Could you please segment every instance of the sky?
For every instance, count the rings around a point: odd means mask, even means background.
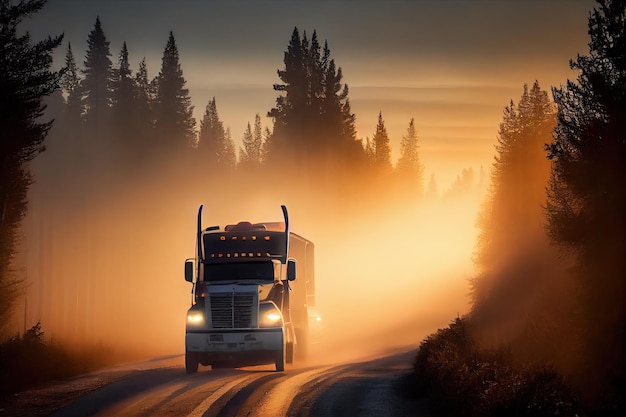
[[[434,174],[442,190],[466,167],[490,169],[503,109],[512,100],[519,101],[524,83],[531,85],[536,79],[545,91],[577,76],[569,67],[569,60],[588,51],[587,18],[595,3],[591,0],[401,0],[380,1],[366,0],[237,0],[231,1],[195,0],[177,1],[151,0],[49,0],[44,9],[23,23],[35,39],[64,33],[64,44],[56,50],[55,65],[62,66],[67,46],[70,42],[78,65],[82,68],[88,35],[99,16],[105,34],[110,43],[111,58],[115,66],[123,41],[127,43],[132,68],[135,72],[142,58],[146,58],[150,79],[159,73],[162,56],[170,31],[174,33],[180,56],[180,62],[199,125],[209,100],[215,96],[219,115],[239,148],[247,123],[253,123],[256,113],[261,116],[263,126],[271,127],[271,120],[265,116],[274,105],[278,94],[271,86],[279,82],[276,70],[284,68],[283,55],[295,26],[310,37],[315,30],[321,42],[327,41],[333,58],[342,71],[356,119],[357,137],[364,140],[373,136],[380,112],[390,137],[394,162],[399,155],[401,139],[414,117],[426,176]]]

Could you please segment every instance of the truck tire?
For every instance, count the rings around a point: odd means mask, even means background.
[[[277,352],[275,361],[276,371],[279,372],[283,372],[285,368],[285,350],[284,348]]]
[[[196,359],[194,355],[193,355],[188,352],[186,352],[185,359],[185,363],[186,373],[190,375],[193,374],[197,373],[199,364],[197,359]]]

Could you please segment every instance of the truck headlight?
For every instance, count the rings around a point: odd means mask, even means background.
[[[259,308],[259,327],[279,327],[283,325],[282,315],[280,311],[272,301],[260,303]]]
[[[202,313],[196,312],[189,312],[187,316],[187,323],[192,325],[196,325],[203,324],[204,322],[204,316]]]
[[[205,325],[205,318],[203,305],[196,304],[188,310],[187,317],[187,327],[198,328],[196,327],[201,327]]]

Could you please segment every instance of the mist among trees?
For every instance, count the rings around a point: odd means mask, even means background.
[[[47,219],[41,233],[64,248],[41,249],[57,264],[51,270],[64,276],[65,289],[49,289],[75,313],[85,313],[85,323],[72,323],[65,333],[92,338],[98,318],[91,311],[120,296],[106,291],[100,271],[135,277],[140,267],[133,260],[147,252],[155,258],[168,247],[142,248],[137,237],[149,229],[178,238],[180,231],[159,228],[160,219],[171,215],[170,206],[194,192],[211,199],[216,206],[227,192],[247,193],[251,201],[290,192],[320,210],[321,216],[340,218],[396,204],[414,208],[433,200],[451,204],[466,193],[476,193],[485,175],[465,168],[450,189],[440,191],[434,175],[425,183],[419,128],[411,118],[401,142],[400,157],[394,166],[384,115],[380,111],[376,128],[367,138],[357,138],[348,85],[327,41],[321,44],[315,30],[310,36],[294,27],[273,87],[277,95],[273,109],[262,109],[247,125],[239,148],[219,116],[219,97],[211,98],[199,123],[195,119],[175,36],[171,31],[164,38],[162,64],[157,73],[142,60],[137,70],[130,67],[128,57],[143,54],[125,43],[120,51],[110,52],[104,23],[96,16],[93,30],[87,35],[84,61],[75,45],[67,44],[63,70],[51,71],[53,49],[62,46],[62,35],[33,43],[28,35],[18,34],[20,20],[44,7],[45,0],[30,0],[15,5],[9,1],[0,2],[0,91],[3,98],[0,124],[0,323],[7,323],[23,277],[12,268],[32,181],[31,162],[44,148],[44,137],[49,150],[32,164],[38,184],[32,198],[39,213]],[[539,360],[555,364],[561,372],[572,377],[592,403],[615,397],[624,387],[625,220],[626,106],[626,1],[600,0],[589,21],[590,52],[570,62],[580,76],[562,87],[552,89],[552,98],[538,83],[522,86],[521,98],[506,105],[499,129],[489,189],[478,219],[480,231],[474,256],[477,273],[471,280],[471,318],[477,339],[485,346],[508,346],[519,362]],[[89,259],[89,268],[70,262],[70,257]],[[90,294],[74,304],[69,300],[76,291]],[[157,263],[142,273],[158,273]],[[124,316],[124,311],[109,311],[110,316]]]

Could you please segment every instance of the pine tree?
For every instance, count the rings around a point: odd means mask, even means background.
[[[306,128],[304,121],[307,108],[307,94],[309,90],[305,65],[305,52],[302,45],[302,40],[296,26],[293,31],[287,50],[284,54],[285,69],[277,71],[282,84],[274,84],[274,90],[286,93],[277,97],[275,107],[269,111],[268,116],[273,118],[274,124],[274,129],[271,142],[270,155],[278,159],[294,157],[298,153],[296,147],[300,143],[295,141],[299,132],[304,132]]]
[[[257,168],[261,165],[263,141],[261,121],[259,114],[255,114],[254,131],[249,123],[248,123],[242,140],[243,148],[240,148],[240,166],[248,168]]]
[[[379,112],[378,122],[376,128],[376,130],[372,139],[372,143],[374,151],[374,167],[379,175],[386,175],[390,173],[392,169],[390,139],[387,132],[382,115],[382,112]]]
[[[626,411],[622,397],[626,384],[626,362],[623,355],[626,350],[626,245],[626,177],[623,170],[626,165],[626,57],[626,0],[599,0],[589,18],[589,54],[578,57],[569,64],[579,74],[576,81],[568,81],[565,87],[553,88],[554,99],[558,107],[558,122],[553,140],[548,147],[552,165],[547,212],[550,235],[553,241],[571,252],[576,257],[577,267],[574,277],[579,287],[578,300],[586,361],[583,375],[589,395],[599,402],[617,408],[607,410],[609,415],[622,415]]]
[[[250,123],[248,122],[246,130],[244,132],[242,140],[243,147],[240,147],[240,153],[239,151],[240,159],[240,166],[245,167],[251,165],[252,158],[250,148],[254,145],[252,145],[254,140],[253,138],[252,129]]]
[[[475,260],[480,267],[490,272],[507,265],[526,249],[532,250],[544,236],[543,221],[543,207],[546,198],[545,189],[548,182],[550,166],[544,150],[544,144],[550,141],[552,131],[555,124],[555,109],[546,92],[535,82],[531,90],[525,84],[518,106],[512,100],[504,111],[498,134],[497,154],[492,168],[490,193],[483,206],[480,223],[481,229],[477,254]],[[485,297],[490,290],[482,287],[480,282],[476,282],[475,302]],[[483,282],[486,288],[490,285]]]
[[[68,122],[76,127],[80,124],[83,113],[81,82],[80,72],[76,64],[70,42],[68,44],[65,61],[64,71],[61,78],[60,85],[66,96],[66,106],[65,115]]]
[[[155,103],[155,134],[158,138],[159,145],[166,149],[175,150],[190,148],[195,145],[196,137],[195,127],[196,123],[193,117],[193,108],[189,95],[189,91],[185,87],[186,82],[180,64],[178,51],[173,33],[170,31],[169,38],[163,53],[161,70],[157,78],[157,97]]]
[[[267,164],[269,159],[269,154],[271,147],[272,132],[269,127],[265,127],[263,131],[262,140],[261,150],[260,155],[261,165]]]
[[[224,139],[224,146],[219,155],[219,163],[226,172],[231,173],[234,171],[237,165],[237,158],[235,145],[231,133],[230,128],[226,128]]]
[[[342,72],[331,58],[327,41],[322,51],[315,30],[310,41],[304,31],[302,38],[295,27],[284,58],[285,70],[279,70],[278,75],[283,84],[274,84],[274,90],[286,93],[276,98],[276,106],[267,114],[274,119],[274,132],[271,140],[270,155],[289,160],[304,170],[318,166],[317,162],[321,159],[328,161],[336,160],[332,165],[340,165],[340,161],[357,155],[362,156],[362,149],[355,137],[354,116],[351,112],[348,96],[348,87],[342,83]]]
[[[12,267],[21,222],[27,211],[27,192],[33,180],[27,163],[44,149],[43,143],[53,122],[43,120],[45,106],[41,100],[58,89],[62,73],[51,71],[53,50],[61,44],[63,36],[51,37],[33,44],[29,33],[18,35],[18,27],[23,19],[41,10],[45,4],[46,0],[25,0],[15,4],[9,1],[0,1],[0,109],[0,329],[8,323],[12,303],[16,297],[20,279],[16,277]]]
[[[220,155],[223,154],[225,146],[225,130],[223,124],[219,118],[215,97],[213,97],[206,106],[205,113],[201,122],[198,140],[198,152],[205,166],[209,168],[216,168],[220,161]]]
[[[560,311],[562,307],[569,304],[564,295],[568,291],[558,282],[563,272],[560,265],[554,262],[555,252],[550,246],[545,231],[544,207],[546,199],[545,191],[549,178],[550,164],[546,157],[545,144],[549,142],[556,122],[556,110],[547,93],[535,82],[530,90],[526,84],[518,104],[512,101],[505,107],[496,145],[497,154],[492,167],[490,189],[481,209],[478,220],[479,232],[474,258],[477,274],[471,282],[472,314],[482,343],[512,346],[511,351],[518,361],[546,361],[560,367],[564,365],[571,352],[572,341],[569,326],[563,325],[566,319]],[[569,340],[568,346],[555,349],[561,340]]]
[[[112,63],[110,57],[109,43],[103,31],[99,17],[97,17],[94,28],[89,34],[87,42],[87,50],[84,65],[84,78],[82,84],[83,99],[85,108],[85,116],[88,127],[94,133],[96,137],[103,137],[107,132],[103,131],[109,122],[111,99],[111,73]]]
[[[263,135],[260,115],[258,113],[255,115],[255,119],[253,133],[253,145],[251,148],[253,159],[257,165],[260,165],[262,160]]]
[[[152,109],[154,101],[156,100],[156,92],[155,85],[149,81],[147,65],[144,57],[139,64],[138,70],[135,75],[136,97],[136,107],[135,112],[137,120],[137,127],[138,131],[135,141],[139,149],[145,152],[154,145],[153,137],[154,117]]]
[[[138,134],[137,124],[138,120],[136,113],[138,108],[138,90],[130,67],[126,42],[124,42],[119,55],[118,63],[118,67],[112,70],[112,116],[114,137],[116,137],[117,151],[123,154],[128,154],[131,150],[131,143]]]
[[[400,181],[404,182],[410,192],[417,196],[421,195],[423,191],[423,167],[421,164],[419,156],[419,147],[417,133],[414,124],[414,118],[411,118],[406,135],[403,136],[401,143],[400,156],[396,168]]]

